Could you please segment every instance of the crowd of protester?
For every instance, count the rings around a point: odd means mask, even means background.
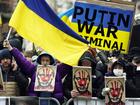
[[[3,41],[0,42],[0,71],[2,75],[3,79],[3,86],[0,86],[0,90],[4,90],[5,91],[0,91],[0,96],[26,96],[49,97],[53,97],[57,99],[60,103],[61,104],[63,104],[65,100],[70,100],[68,99],[76,97],[80,94],[79,93],[73,89],[72,66],[67,65],[60,62],[57,59],[53,58],[51,54],[46,53],[42,53],[38,51],[34,47],[33,49],[29,51],[25,51],[25,50],[26,49],[21,46],[25,43],[24,42],[22,38],[18,36],[16,32],[13,32],[8,41],[7,40]],[[104,51],[97,49],[90,49],[83,54],[79,60],[77,67],[78,66],[87,66],[92,68],[92,97],[97,97],[101,99],[104,99],[109,89],[105,89],[105,82],[104,77],[107,76],[123,76],[123,74],[126,78],[125,82],[126,96],[126,97],[133,98],[140,98],[140,48],[138,47],[134,47],[132,48],[131,48],[128,54],[122,54],[118,51]],[[35,74],[37,67],[37,65],[41,65],[55,65],[57,66],[57,70],[55,82],[55,88],[53,93],[49,92],[40,92],[34,91],[35,79]],[[1,39],[6,39],[6,37],[7,33],[3,33]],[[41,101],[41,105],[46,105],[47,101]],[[51,104],[55,105],[55,102]],[[9,87],[11,88],[6,88]]]
[[[67,65],[62,63],[55,59],[49,54],[43,51],[43,53],[38,54],[35,50],[29,51],[23,51],[22,48],[22,38],[17,37],[13,37],[8,40],[4,40],[1,46],[0,53],[0,68],[2,75],[3,79],[4,87],[0,87],[2,90],[7,85],[11,86],[9,90],[7,87],[6,91],[4,91],[0,92],[0,96],[27,96],[48,97],[53,97],[57,99],[61,104],[63,104],[65,100],[69,100],[71,98],[76,97],[79,95],[78,91],[74,91],[73,87],[72,66]],[[106,89],[105,88],[104,76],[123,76],[123,74],[126,78],[125,83],[126,93],[126,97],[136,98],[140,98],[140,48],[138,47],[134,47],[132,48],[131,48],[128,54],[122,54],[118,51],[105,51],[94,49],[91,48],[84,53],[79,60],[77,67],[78,66],[87,66],[92,68],[92,97],[97,97],[101,99],[104,99],[106,94],[110,90]],[[37,67],[37,65],[56,65],[57,69],[55,81],[55,88],[53,93],[49,92],[40,92],[34,91],[35,79],[35,74]],[[42,101],[40,105],[46,105],[46,101]],[[11,91],[12,88],[12,93]]]

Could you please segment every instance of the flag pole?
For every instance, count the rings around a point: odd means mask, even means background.
[[[10,27],[8,34],[6,38],[6,40],[8,40],[12,31],[12,27]]]

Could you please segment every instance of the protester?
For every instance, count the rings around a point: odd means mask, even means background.
[[[107,54],[104,54],[106,53],[97,49],[97,57],[99,57],[99,61],[98,61],[96,66],[96,70],[101,72],[103,75],[104,77],[105,75],[105,74],[107,71],[110,65],[110,62],[108,58]]]
[[[53,92],[54,93],[42,92],[38,92],[34,91],[35,80],[36,66],[30,62],[15,48],[11,47],[11,46],[7,40],[5,40],[4,45],[8,48],[10,52],[14,57],[18,65],[21,69],[22,72],[26,74],[26,76],[30,77],[31,78],[31,82],[29,86],[28,94],[29,96],[48,97],[52,96],[53,97],[57,99],[58,99],[61,104],[64,102],[63,91],[62,85],[62,81],[61,79],[66,75],[68,71],[72,69],[72,67],[65,64],[61,64],[57,66],[57,71],[55,81],[55,88]],[[54,60],[52,56],[49,54],[44,54],[40,55],[37,59],[37,63],[39,64],[46,65],[50,64],[48,65],[52,65],[54,64]]]
[[[140,88],[137,84],[139,83],[140,77],[139,79],[139,74],[135,72],[133,72],[134,66],[133,66],[126,62],[122,60],[117,60],[119,61],[114,62],[112,66],[112,71],[107,73],[106,72],[106,76],[123,76],[127,79],[125,79],[125,83],[126,97],[132,98],[133,97],[140,97]],[[105,95],[111,90],[107,89],[103,89],[103,90],[102,94]],[[131,74],[130,72],[131,70]]]
[[[12,60],[12,56],[9,51],[8,49],[2,49],[4,50],[0,50],[0,65],[1,63],[0,68],[2,73],[4,84],[4,88],[5,86],[3,93],[1,90],[0,95],[3,96],[15,96],[22,95],[20,96],[27,95],[26,92],[27,94],[26,90],[27,91],[26,89],[28,85],[28,78],[26,77],[20,72],[18,67],[17,66],[16,62]],[[11,91],[12,89],[12,93]],[[11,88],[8,88],[9,87]]]
[[[102,94],[102,95],[106,96],[107,94],[109,101],[107,104],[108,105],[124,105],[124,102],[122,101],[123,95],[125,91],[124,91],[125,89],[123,88],[125,88],[123,83],[121,81],[117,80],[118,81],[112,81],[107,83],[109,84],[106,84],[106,88],[103,89]],[[116,61],[112,64],[111,71],[108,71],[106,74],[106,76],[117,77],[124,77],[124,81],[126,78],[125,70],[126,72],[125,62],[123,60],[120,60]],[[110,87],[107,86],[110,85]]]
[[[123,72],[124,74],[126,70],[125,63],[125,62],[121,60],[117,60],[119,61],[116,61],[112,64],[111,71],[108,71],[106,74],[106,76],[123,76],[124,75]]]
[[[87,51],[87,52],[84,53],[82,57],[81,57],[79,61],[78,66],[87,66],[92,68],[92,96],[95,97],[101,97],[102,95],[101,96],[101,91],[104,85],[104,81],[103,76],[100,72],[95,70],[96,65],[96,61],[92,54],[91,53]],[[66,98],[69,99],[75,97],[77,97],[79,95],[78,91],[73,90],[73,82],[72,75],[72,71],[69,71],[69,73],[66,77],[63,84],[64,85],[63,87]]]
[[[128,82],[131,87],[130,88],[126,88],[126,90],[127,90],[129,94],[128,93],[128,97],[139,98],[140,96],[140,48],[138,47],[133,47],[131,50],[130,54],[131,60],[133,62],[129,62],[128,68],[129,72],[129,75],[126,77],[129,79],[126,79],[130,81]]]

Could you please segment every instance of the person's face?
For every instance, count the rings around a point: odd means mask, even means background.
[[[111,102],[114,102],[115,103],[120,101],[121,99],[120,98],[122,97],[123,91],[123,84],[118,80],[114,81],[109,81],[107,85],[107,87],[110,86],[110,91],[108,95],[109,98],[110,96]]]
[[[90,61],[86,59],[84,60],[82,60],[81,65],[82,66],[86,66],[91,67],[92,65],[91,61]]]
[[[46,56],[42,56],[41,59],[41,65],[45,65],[43,66],[47,65],[50,65],[50,58]]]
[[[7,58],[5,58],[1,60],[1,64],[3,68],[7,68],[11,66],[11,59]]]
[[[120,65],[115,65],[113,71],[114,75],[118,76],[122,76],[124,71],[123,67]]]
[[[89,73],[85,70],[77,70],[74,74],[74,79],[75,85],[76,87],[79,92],[79,93],[83,93],[87,91],[88,89],[88,87],[90,82],[90,78]]]
[[[38,71],[37,78],[38,76],[38,80],[41,86],[46,86],[50,85],[54,77],[54,72],[51,68],[47,67],[49,68],[44,67],[43,69],[39,69]]]

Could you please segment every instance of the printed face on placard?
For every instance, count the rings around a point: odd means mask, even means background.
[[[121,81],[117,80],[111,81],[112,80],[108,81],[107,86],[108,88],[110,85],[110,91],[108,95],[109,98],[111,102],[116,103],[121,101],[124,90],[123,83]]]
[[[79,93],[83,93],[87,91],[88,89],[88,88],[90,81],[90,77],[89,73],[85,70],[76,70],[74,74],[74,82],[76,87],[79,92]]]
[[[53,69],[52,69],[48,67],[44,67],[42,70],[42,68],[38,70],[37,74],[38,80],[40,86],[49,86],[51,83],[54,77],[54,73]]]

